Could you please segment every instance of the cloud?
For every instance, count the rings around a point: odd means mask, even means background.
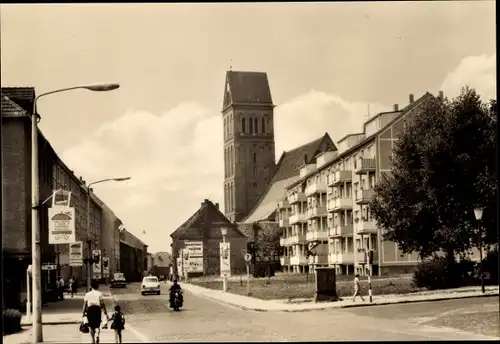
[[[301,144],[311,141],[323,135],[327,131],[335,143],[344,136],[350,133],[362,131],[362,125],[368,118],[368,102],[351,102],[344,100],[340,97],[322,92],[312,90],[291,100],[276,108],[275,113],[275,126],[276,154],[278,159],[284,150],[289,150],[296,147]],[[377,103],[370,103],[369,106],[371,116],[377,113],[388,110],[388,107]]]
[[[123,221],[126,228],[149,244],[151,251],[169,250],[170,233],[196,211],[203,199],[207,198],[219,203],[223,211],[223,164],[222,117],[218,111],[208,109],[196,103],[185,103],[159,115],[143,111],[130,109],[124,115],[112,122],[105,123],[85,140],[62,154],[63,160],[88,181],[120,176],[132,176],[131,180],[120,183],[104,183],[96,186],[95,191]],[[335,142],[349,133],[362,131],[362,124],[367,119],[368,103],[361,100],[349,101],[338,96],[314,90],[305,93],[287,101],[275,109],[276,160],[282,152],[319,137],[327,131]],[[483,55],[465,58],[444,80],[442,89],[449,95],[456,95],[464,84],[475,87],[481,95],[495,95],[495,57]],[[372,115],[390,108],[372,101],[369,108]],[[147,235],[141,235],[143,229]]]
[[[485,54],[463,58],[455,70],[447,75],[440,88],[445,94],[452,98],[460,93],[461,88],[467,85],[470,87],[475,89],[481,97],[483,101],[487,101],[490,99],[496,99],[496,53],[489,56]]]

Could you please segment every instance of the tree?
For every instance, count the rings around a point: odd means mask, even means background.
[[[271,276],[271,263],[275,261],[281,254],[282,248],[280,245],[280,239],[281,231],[279,227],[274,223],[261,223],[255,222],[253,225],[254,238],[254,242],[253,247],[255,255],[261,261],[268,261],[267,272],[269,279]]]
[[[496,168],[496,101],[491,101],[489,105],[482,103],[475,90],[465,87],[459,96],[451,101],[447,99],[439,101],[435,98],[423,106],[422,111],[417,112],[402,132],[394,146],[391,173],[383,178],[375,188],[375,196],[371,204],[372,215],[384,232],[383,239],[396,242],[404,253],[418,251],[421,257],[427,257],[439,251],[445,252],[449,262],[454,261],[455,254],[464,254],[473,247],[478,247],[479,237],[474,233],[478,226],[473,214],[473,208],[479,206],[485,207],[482,224],[485,232],[483,243],[487,245],[497,242],[496,219],[496,195],[497,191]]]

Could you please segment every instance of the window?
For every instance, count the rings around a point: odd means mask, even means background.
[[[250,118],[249,121],[249,134],[253,134],[254,131],[253,124],[254,123],[252,118]]]
[[[227,120],[228,119],[224,118],[224,139],[226,139],[227,135]]]
[[[262,118],[261,127],[261,132],[265,134],[266,132],[266,124],[267,120],[265,117],[263,120]]]
[[[254,127],[255,133],[258,133],[258,119],[256,118],[254,118]]]
[[[257,153],[253,152],[253,162],[256,163],[256,154]]]
[[[242,133],[246,133],[246,122],[245,118],[241,118],[241,131]]]

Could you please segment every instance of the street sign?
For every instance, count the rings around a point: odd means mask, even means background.
[[[220,243],[220,265],[221,277],[230,277],[231,275],[231,271],[230,250],[230,244],[231,243],[228,242],[224,243]]]
[[[57,265],[53,264],[43,264],[41,268],[43,270],[55,270],[57,269]]]
[[[82,241],[78,241],[72,244],[69,244],[69,265],[72,266],[82,266],[83,264],[83,243]]]
[[[70,207],[71,201],[71,192],[66,190],[61,189],[59,190],[54,190],[52,196],[52,207],[62,206],[63,207]]]
[[[75,234],[75,209],[72,207],[59,206],[55,206],[48,209],[49,227],[49,244],[70,244],[75,243],[76,239]]]
[[[244,255],[244,258],[246,262],[250,262],[252,258],[251,254],[247,253]]]

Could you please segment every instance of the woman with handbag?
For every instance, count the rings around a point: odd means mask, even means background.
[[[108,315],[103,299],[102,293],[98,291],[98,285],[97,281],[91,281],[91,290],[85,294],[84,300],[83,311],[83,316],[86,316],[92,339],[92,344],[99,344],[100,327],[102,320],[102,311],[104,311],[107,321],[109,321]]]

